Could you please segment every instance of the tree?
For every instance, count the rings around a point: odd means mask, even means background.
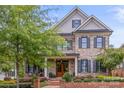
[[[123,62],[124,54],[121,49],[117,49],[111,48],[109,49],[105,49],[104,53],[97,56],[96,60],[99,62],[101,62],[104,67],[108,69],[109,74],[111,74],[111,71],[117,67],[117,65],[119,65]]]
[[[123,43],[120,47],[120,48],[124,48],[124,44]]]
[[[114,45],[111,44],[110,46],[109,44],[109,48],[114,48]]]
[[[0,62],[2,62],[6,63],[6,60],[5,60],[7,57],[7,63],[8,61],[10,65],[11,64],[14,62],[16,65],[16,73],[17,87],[19,87],[19,77],[20,67],[22,63],[27,61],[31,64],[35,64],[35,65],[39,66],[44,63],[44,60],[46,56],[58,55],[62,54],[58,51],[57,52],[56,46],[63,43],[64,41],[64,39],[62,37],[58,36],[57,32],[51,29],[47,29],[49,25],[47,22],[47,20],[46,15],[48,11],[42,10],[40,6],[0,6],[0,51],[4,51],[0,54],[1,59],[2,58]]]

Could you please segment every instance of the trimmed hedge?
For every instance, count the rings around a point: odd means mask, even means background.
[[[0,84],[0,88],[16,88],[16,84]]]
[[[0,88],[16,88],[16,80],[0,80]],[[31,80],[27,80],[26,78],[26,80],[22,79],[19,81],[19,84],[20,88],[32,88],[32,84]]]
[[[90,79],[87,78],[83,79],[79,80],[81,79],[75,79],[74,82],[124,82],[124,79],[102,79],[96,78]]]
[[[108,76],[100,75],[93,77],[95,76],[88,75],[86,76],[76,77],[72,80],[75,82],[124,82],[124,78],[120,77],[116,77]]]
[[[4,80],[0,80],[0,84],[16,84],[16,80],[7,80],[9,81]]]
[[[0,84],[0,88],[16,88],[16,84]],[[18,87],[23,88],[32,88],[32,84],[28,83],[22,83],[18,85],[20,86]]]

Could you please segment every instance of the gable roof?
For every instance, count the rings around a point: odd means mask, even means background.
[[[87,23],[93,19],[99,23],[100,25],[104,27],[106,31],[114,32],[110,29],[110,28],[101,21],[96,17],[93,15],[91,15],[88,19],[83,22],[80,26],[73,31],[74,32],[80,31],[80,28],[85,26]],[[103,28],[102,31],[104,30]],[[97,28],[96,30],[98,30]],[[85,31],[86,31],[86,30],[85,29]]]
[[[88,18],[88,15],[78,7],[77,6],[75,7],[67,14],[58,22],[57,21],[57,25],[56,23],[53,27],[55,27],[55,28],[59,25],[72,14],[77,10],[84,16],[87,18]]]

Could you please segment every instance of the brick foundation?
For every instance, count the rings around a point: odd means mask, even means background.
[[[34,88],[40,88],[40,78],[39,78],[35,80],[34,81]]]
[[[124,69],[114,69],[116,70],[112,70],[111,74],[112,72],[112,76],[115,76],[124,77]]]
[[[60,83],[60,87],[63,88],[124,88],[124,82],[71,82],[67,83],[62,81]]]

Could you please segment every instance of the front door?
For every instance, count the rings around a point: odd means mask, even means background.
[[[67,73],[68,71],[68,61],[66,60],[58,60],[56,63],[56,76],[58,77],[62,77],[66,71]]]

